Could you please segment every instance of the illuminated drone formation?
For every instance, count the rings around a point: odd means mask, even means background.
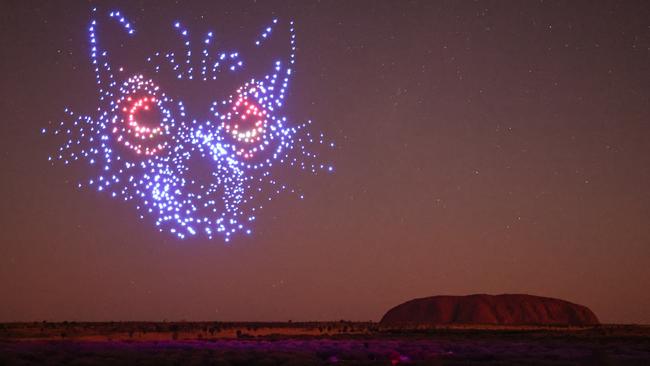
[[[94,68],[99,94],[99,104],[95,116],[77,116],[65,109],[70,120],[52,128],[53,135],[63,136],[65,140],[51,160],[59,160],[66,164],[76,161],[84,161],[97,170],[91,178],[77,184],[79,188],[88,187],[126,201],[135,201],[143,219],[147,215],[154,218],[156,226],[181,238],[196,235],[213,236],[220,233],[227,242],[236,232],[251,233],[250,227],[263,203],[282,191],[297,192],[273,177],[274,169],[283,166],[295,167],[314,173],[320,170],[333,171],[331,166],[321,164],[309,147],[325,143],[322,134],[312,135],[308,130],[311,121],[299,125],[291,124],[280,113],[295,60],[295,37],[293,22],[288,23],[290,38],[290,54],[285,60],[275,60],[269,73],[259,80],[251,79],[223,101],[214,101],[210,110],[210,120],[202,122],[192,118],[182,102],[164,93],[152,78],[158,73],[171,71],[177,79],[205,82],[217,80],[219,73],[243,71],[244,61],[238,52],[220,52],[213,47],[213,32],[207,34],[197,61],[192,55],[188,32],[178,22],[172,25],[178,32],[185,51],[181,55],[170,52],[156,52],[145,59],[151,67],[151,74],[130,74],[121,67],[112,68],[108,51],[101,47],[97,29],[98,22],[95,9],[89,28],[91,62]],[[133,26],[119,11],[109,12],[107,21],[117,21],[130,36],[136,32]],[[209,161],[208,179],[199,179],[191,161]],[[278,22],[275,18],[254,42],[259,48],[269,37]]]

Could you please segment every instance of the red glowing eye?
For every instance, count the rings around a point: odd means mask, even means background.
[[[233,102],[222,125],[227,134],[236,147],[236,151],[237,155],[249,158],[253,156],[263,142],[267,130],[268,120],[268,111],[246,93],[242,93],[240,89],[236,98]],[[255,92],[254,88],[248,91]]]
[[[230,120],[225,125],[226,130],[237,142],[251,143],[260,141],[265,131],[267,122],[267,112],[255,103],[241,95],[234,104],[230,114]]]
[[[163,100],[158,97],[158,88],[150,81],[144,80],[139,76],[130,79],[122,89],[122,97],[117,100],[117,110],[120,111],[114,120],[112,132],[117,136],[117,141],[122,143],[126,147],[138,154],[154,155],[167,146],[164,136],[169,134],[169,127],[170,113],[163,106]]]

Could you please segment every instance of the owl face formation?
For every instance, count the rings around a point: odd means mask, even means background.
[[[261,29],[260,33],[239,51],[220,47],[214,32],[209,32],[198,42],[179,21],[169,25],[175,37],[170,48],[142,55],[142,67],[131,67],[130,63],[117,61],[130,39],[137,36],[134,24],[118,11],[103,13],[94,10],[88,29],[91,65],[96,77],[98,104],[93,115],[78,115],[66,108],[67,119],[45,130],[63,140],[56,154],[49,159],[67,164],[85,162],[93,173],[76,185],[80,188],[90,188],[121,200],[135,203],[142,219],[152,218],[156,227],[180,238],[203,236],[210,238],[219,235],[227,242],[237,233],[251,234],[251,228],[264,204],[281,192],[288,192],[304,197],[285,180],[287,167],[314,173],[333,170],[332,166],[320,162],[315,151],[334,147],[333,143],[326,143],[322,134],[311,134],[311,121],[295,125],[282,114],[287,90],[295,64],[295,35],[293,22],[274,19]],[[279,27],[284,29],[284,47],[281,55],[266,61],[270,52],[263,53]],[[196,86],[207,90],[209,108],[188,108],[188,100],[201,98],[184,95],[186,90],[196,90]],[[248,64],[249,60],[262,65],[263,72],[256,75]],[[228,89],[220,80],[237,80],[237,85]],[[111,32],[102,33],[106,24],[112,24]],[[138,57],[126,51],[129,60]],[[126,39],[112,48],[107,45]],[[224,94],[222,98],[211,95]]]

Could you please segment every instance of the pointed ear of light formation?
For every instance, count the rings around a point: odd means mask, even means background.
[[[78,116],[66,108],[66,120],[41,131],[63,139],[60,148],[48,159],[66,164],[82,162],[88,165],[91,176],[76,184],[80,188],[90,188],[126,202],[132,202],[140,212],[140,218],[152,218],[158,230],[168,232],[180,238],[195,236],[220,236],[227,242],[237,233],[251,234],[251,228],[264,204],[283,192],[290,192],[303,199],[302,194],[275,175],[278,168],[292,167],[315,174],[320,171],[333,172],[333,166],[321,162],[315,152],[335,147],[333,143],[326,142],[322,134],[311,132],[311,121],[295,124],[281,113],[295,60],[295,36],[293,22],[288,22],[290,51],[286,58],[271,61],[271,69],[261,78],[250,78],[224,100],[214,100],[210,109],[210,120],[202,122],[194,119],[173,89],[164,91],[155,81],[157,74],[170,73],[177,79],[198,83],[217,82],[221,73],[246,73],[243,57],[237,51],[216,49],[213,32],[209,32],[194,53],[188,31],[179,21],[172,24],[184,46],[183,54],[166,51],[154,52],[145,60],[151,66],[149,72],[124,76],[124,70],[112,71],[109,52],[101,47],[97,29],[100,14],[95,10],[89,27],[90,59],[95,72],[99,96],[95,114]],[[111,11],[101,20],[117,22],[129,36],[135,33],[134,25],[120,11]],[[274,19],[254,41],[256,47],[262,47],[280,21]]]

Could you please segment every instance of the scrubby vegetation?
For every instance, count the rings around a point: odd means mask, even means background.
[[[495,365],[525,364],[536,365],[643,365],[650,364],[650,327],[636,326],[552,327],[532,327],[457,326],[451,327],[417,326],[384,327],[374,323],[340,321],[336,322],[248,323],[208,322],[167,322],[85,323],[73,322],[53,323],[45,322],[0,324],[0,365],[109,365],[113,364],[162,365],[322,365],[330,364],[361,365],[421,364],[426,365],[462,365],[466,364]]]

